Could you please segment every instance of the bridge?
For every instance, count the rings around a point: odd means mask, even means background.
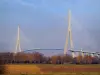
[[[64,55],[66,55],[69,50],[72,54],[73,59],[75,56],[76,51],[77,52],[82,54],[83,57],[85,53],[86,54],[87,53],[87,54],[91,54],[93,56],[95,55],[93,54],[100,55],[100,53],[95,52],[95,53],[85,52],[81,49],[77,50],[74,49],[72,37],[71,24],[71,11],[69,9],[68,18],[68,28],[67,33],[66,40],[64,48],[60,48],[56,49],[57,48],[53,49],[45,49],[37,48],[24,50],[22,51],[20,45],[20,27],[18,25],[18,32],[17,36],[16,49],[15,50],[17,51],[13,52],[16,54],[17,52],[21,52],[33,51],[37,50],[35,51],[44,50],[63,50],[64,51]],[[71,47],[68,51],[68,39],[70,39],[70,45]]]

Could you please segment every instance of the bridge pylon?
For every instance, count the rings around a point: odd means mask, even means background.
[[[17,37],[16,44],[16,48],[14,53],[16,54],[17,52],[21,52],[20,41],[20,28],[18,24],[18,28]]]
[[[70,38],[70,46],[72,51],[73,49],[73,42],[72,37],[71,24],[71,10],[69,10],[68,13],[68,28],[67,33],[66,40],[64,48],[64,55],[66,55],[68,50],[68,41]]]

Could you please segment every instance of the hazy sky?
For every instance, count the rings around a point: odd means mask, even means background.
[[[100,51],[99,49],[100,47],[100,39],[99,41],[100,36],[99,31],[100,33],[100,0],[0,0],[0,51],[14,51],[16,42],[17,31],[17,27],[19,23],[20,25],[21,31],[20,36],[21,34],[21,48],[23,49],[42,48],[64,48],[65,41],[67,32],[67,27],[68,23],[67,21],[68,13],[68,9],[71,9],[72,15],[72,31],[73,41],[75,49],[78,49],[83,48],[85,52],[86,51]],[[61,53],[57,51],[56,51],[54,52],[57,53]],[[50,52],[49,50],[48,52]],[[60,51],[62,52],[64,51]]]

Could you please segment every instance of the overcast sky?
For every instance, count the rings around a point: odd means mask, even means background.
[[[72,16],[72,18],[71,16],[73,42],[74,44],[74,48],[77,49],[83,48],[85,52],[86,51],[92,51],[90,52],[100,51],[99,49],[100,47],[100,24],[100,0],[0,0],[0,51],[14,51],[16,42],[17,30],[18,24],[20,25],[21,33],[20,31],[21,44],[21,48],[23,49],[42,48],[64,48],[64,46],[66,38],[68,22],[67,20],[68,18],[68,11],[70,8]],[[54,53],[63,53],[63,51],[54,51]],[[48,52],[50,55],[50,51],[48,51]]]

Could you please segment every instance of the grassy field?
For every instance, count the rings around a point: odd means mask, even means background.
[[[43,74],[48,75],[100,75],[100,65],[71,65],[73,64],[65,65],[56,65],[44,64],[32,65],[34,64],[27,65],[29,64],[25,65],[27,64],[23,65],[25,64],[19,64],[21,65],[15,64],[17,65],[5,65],[5,73],[8,75],[45,75]]]

